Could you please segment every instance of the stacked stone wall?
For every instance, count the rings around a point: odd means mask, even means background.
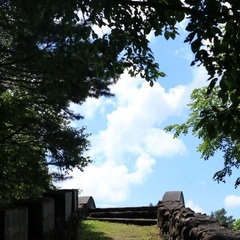
[[[226,227],[220,224],[218,220],[211,218],[205,214],[195,213],[194,211],[179,204],[179,201],[169,201],[165,202],[159,202],[158,209],[158,219],[157,223],[158,225],[160,238],[163,240],[240,240],[240,231],[235,231],[227,229]]]

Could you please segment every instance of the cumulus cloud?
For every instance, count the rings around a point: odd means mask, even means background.
[[[103,128],[93,134],[90,139],[92,146],[89,153],[94,163],[85,168],[83,174],[77,170],[73,170],[73,179],[67,181],[60,184],[62,188],[79,188],[83,190],[83,195],[93,195],[95,200],[108,200],[107,205],[125,201],[130,197],[131,189],[134,185],[140,185],[144,183],[152,172],[157,161],[161,161],[161,157],[170,157],[187,153],[186,147],[180,139],[173,139],[172,133],[166,133],[163,129],[163,124],[169,117],[180,116],[188,103],[190,91],[200,83],[194,81],[188,85],[179,85],[166,91],[158,82],[151,88],[147,82],[140,78],[131,78],[126,72],[116,85],[112,86],[112,91],[116,96],[110,99],[102,98],[97,100],[93,99],[88,99],[81,107],[73,105],[73,109],[84,114],[86,119],[94,125],[94,119],[99,118],[99,114],[104,113],[105,119],[105,123]],[[189,204],[193,210],[202,211],[202,209],[190,201]],[[200,71],[196,76],[200,74],[205,74]],[[112,108],[108,108],[110,104]]]
[[[240,207],[240,196],[233,195],[229,195],[225,197],[224,202],[225,206],[229,208],[233,208]]]
[[[107,98],[101,97],[97,99],[95,98],[87,98],[85,102],[81,105],[73,103],[70,104],[70,110],[71,108],[74,112],[79,113],[87,120],[92,120],[96,115],[97,114],[105,114],[105,113],[107,106],[110,106],[114,104],[114,103],[111,98]]]
[[[151,158],[150,155],[144,153],[140,155],[139,156],[136,161],[135,166],[135,171],[129,174],[127,177],[129,181],[129,183],[141,184],[145,179],[152,171],[152,167],[155,163],[155,159]]]
[[[71,102],[70,108],[75,112],[80,112],[84,117],[84,118],[88,119],[92,119],[95,113],[100,106],[101,105],[101,101],[100,99],[88,98],[84,104],[80,106],[78,104],[72,103]]]
[[[188,200],[185,205],[187,206],[185,207],[188,207],[194,211],[194,212],[199,213],[204,213],[203,209],[198,205],[197,204],[192,201],[194,200]]]
[[[145,153],[156,157],[167,156],[179,153],[186,153],[186,149],[181,141],[173,138],[172,134],[164,132],[160,127],[163,121],[165,121],[169,115],[177,114],[178,110],[178,105],[185,90],[181,87],[176,87],[175,89],[171,89],[169,93],[166,93],[162,87],[157,82],[153,88],[150,88],[147,83],[143,82],[139,85],[139,80],[135,81],[128,76],[123,76],[118,85],[114,86],[113,90],[116,96],[117,107],[106,116],[107,124],[107,128],[101,131],[92,138],[93,150],[93,155],[104,155],[107,159],[116,161],[120,158],[122,153],[129,153],[135,156]]]
[[[130,192],[130,188],[132,184],[141,184],[144,180],[152,171],[152,167],[155,163],[155,160],[146,154],[141,154],[136,160],[134,169],[131,173],[125,164],[118,164],[113,161],[107,161],[99,165],[91,165],[85,169],[84,175],[77,170],[74,170],[73,175],[73,180],[68,180],[60,184],[62,188],[74,188],[83,190],[83,195],[93,195],[95,199],[106,200],[110,203],[111,201],[115,203],[125,201],[129,196]]]
[[[102,26],[100,27],[96,25],[93,25],[92,28],[96,35],[97,33],[98,37],[103,37],[103,35],[108,34],[112,31],[111,30],[108,26]]]

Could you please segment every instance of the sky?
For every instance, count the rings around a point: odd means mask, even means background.
[[[173,40],[166,40],[162,37],[155,38],[152,33],[148,36],[156,59],[159,64],[161,70],[165,72],[167,76],[159,79],[152,87],[141,77],[132,78],[125,72],[117,83],[110,90],[116,95],[110,98],[102,97],[98,99],[88,98],[83,105],[71,105],[72,109],[84,116],[84,119],[71,124],[77,127],[87,126],[87,132],[91,133],[91,148],[86,154],[92,158],[93,162],[82,173],[76,168],[72,173],[73,178],[56,184],[64,189],[80,189],[80,196],[92,196],[97,207],[126,207],[156,205],[166,191],[183,191],[186,206],[197,212],[209,214],[224,207],[228,216],[232,216],[236,219],[240,219],[240,196],[239,189],[234,189],[234,181],[237,176],[235,171],[233,176],[227,179],[226,183],[218,183],[212,179],[215,172],[223,168],[223,159],[219,153],[208,161],[204,161],[197,149],[200,140],[190,134],[174,139],[172,133],[166,133],[163,128],[172,124],[186,122],[189,112],[187,105],[193,89],[207,85],[207,75],[203,67],[189,67],[193,58],[189,44],[183,43],[186,36],[183,25],[179,25],[180,36]]]

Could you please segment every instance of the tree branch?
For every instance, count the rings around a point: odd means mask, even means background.
[[[183,5],[181,6],[177,5],[154,2],[150,0],[146,1],[142,1],[122,0],[115,0],[118,4],[122,5],[139,6],[147,6],[157,8],[161,8],[164,10],[168,10],[179,11],[184,12],[184,13],[193,15],[195,14],[204,16],[208,15],[212,16],[223,17],[227,20],[239,20],[240,18],[240,13],[238,14],[231,15],[227,13],[218,12],[216,11],[204,10],[206,11],[194,9]]]
[[[5,143],[3,142],[5,142],[10,138],[14,136],[16,134],[17,134],[25,128],[25,126],[21,126],[19,129],[13,132],[2,139],[0,141],[0,145],[3,144]]]

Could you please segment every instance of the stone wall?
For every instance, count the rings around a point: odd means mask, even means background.
[[[160,201],[158,205],[158,220],[157,222],[159,230],[159,234],[162,240],[240,240],[240,231],[235,231],[227,229],[227,228],[219,223],[218,220],[211,218],[205,214],[196,213],[191,209],[186,207],[180,203],[179,199],[170,198],[166,201]]]
[[[65,190],[53,191],[45,194],[43,198],[31,200],[20,201],[11,206],[0,209],[0,240],[77,240],[77,235],[79,223],[83,216],[83,210],[78,208],[78,190],[72,189],[74,190]]]

